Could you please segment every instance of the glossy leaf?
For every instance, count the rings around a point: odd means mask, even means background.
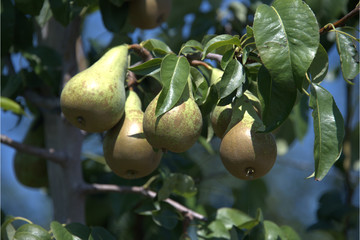
[[[311,89],[310,106],[313,110],[312,114],[314,125],[315,140],[314,145],[315,173],[315,180],[322,180],[335,162],[340,156],[342,149],[342,144],[344,136],[344,120],[336,104],[332,95],[325,89],[319,85],[315,84],[311,84]]]
[[[156,224],[165,228],[169,230],[171,230],[175,228],[178,222],[178,217],[177,213],[173,209],[166,205],[162,205],[160,211],[156,212],[153,213],[152,218]]]
[[[359,68],[359,64],[358,53],[356,48],[351,38],[340,32],[336,31],[335,30],[336,42],[337,50],[339,54],[340,58],[341,68],[344,79],[348,81],[353,79],[358,75],[360,70]]]
[[[206,237],[226,239],[230,239],[230,234],[221,220],[215,220],[211,222],[208,227],[211,231],[211,233]]]
[[[188,78],[190,73],[190,66],[187,60],[183,57],[179,57],[173,54],[168,54],[163,60],[161,64],[160,76],[163,87],[158,100],[155,113],[157,117],[165,113],[175,106],[175,104],[179,101],[188,82]]]
[[[28,240],[26,239],[35,240],[50,240],[51,238],[50,234],[45,229],[38,225],[34,224],[24,224],[17,229],[15,235],[14,234],[14,239],[23,240]]]
[[[254,19],[253,30],[256,46],[259,52],[262,62],[269,71],[271,76],[289,89],[293,88],[293,83],[299,89],[301,89],[305,74],[315,56],[319,43],[319,38],[318,25],[315,16],[309,7],[301,0],[276,0],[271,7],[263,4],[257,8]]]
[[[314,59],[309,68],[309,72],[311,77],[312,82],[317,83],[319,83],[325,78],[328,71],[329,64],[328,59],[328,55],[324,47],[323,47],[320,43]]]
[[[228,96],[243,85],[245,82],[245,73],[242,65],[238,60],[234,59],[232,60],[231,60],[227,66],[221,79],[216,85],[220,98],[221,99],[222,99]]]
[[[195,86],[195,88],[193,92],[194,96],[196,102],[200,105],[205,102],[207,94],[209,87],[207,82],[203,75],[201,74],[199,70],[193,67],[190,68],[190,73],[191,79],[193,83]]]
[[[78,223],[71,223],[65,226],[65,228],[66,230],[74,236],[75,236],[81,239],[88,239],[90,235],[91,231],[91,230],[88,226]]]
[[[102,227],[92,227],[91,229],[91,233],[89,239],[90,240],[116,240],[116,239],[112,234]]]
[[[282,231],[284,236],[284,240],[301,240],[300,236],[293,230],[294,229],[288,226],[284,225],[280,227]]]
[[[240,41],[238,37],[236,36],[232,36],[227,34],[223,34],[215,37],[208,41],[204,47],[203,54],[203,59],[205,58],[207,54],[213,51],[218,48],[228,45],[233,45],[240,46]]]
[[[158,193],[158,200],[161,201],[169,197],[171,193],[172,193],[185,197],[189,197],[193,196],[197,193],[197,189],[195,185],[194,180],[189,176],[184,174],[178,173],[171,173],[165,180],[164,178],[164,183]]]
[[[308,117],[309,119],[308,112],[309,109],[308,104],[308,97],[304,94],[300,96],[300,99],[298,103],[294,106],[293,111],[290,117],[292,121],[295,125],[294,129],[296,136],[298,140],[302,140],[305,136],[307,134],[308,126]]]
[[[150,39],[141,43],[141,47],[142,46],[148,50],[153,52],[158,53],[165,55],[165,54],[172,53],[172,51],[168,45],[162,41],[155,39]]]
[[[180,52],[179,50],[179,54],[187,52],[191,52],[194,51],[195,53],[196,49],[198,51],[203,51],[203,47],[201,43],[195,40],[190,40],[188,41],[184,44],[182,46]],[[191,49],[195,49],[195,51],[193,50]]]
[[[103,23],[107,30],[114,33],[119,33],[123,28],[126,22],[128,14],[128,4],[117,5],[113,3],[108,0],[100,0],[99,5]]]
[[[15,6],[23,12],[23,13],[33,15],[31,16],[36,16],[39,14],[44,2],[44,0],[15,0]]]
[[[265,67],[261,67],[258,74],[258,93],[262,108],[262,119],[265,126],[265,132],[269,132],[275,129],[281,125],[286,119],[289,115],[292,110],[296,100],[297,91],[292,82],[283,82],[282,79],[276,78],[272,78],[271,76]]]
[[[217,85],[211,85],[208,91],[208,93],[205,102],[201,105],[199,107],[203,117],[207,116],[213,109],[218,101],[218,92],[216,86]]]
[[[81,9],[76,3],[76,0],[75,2],[70,0],[49,0],[52,13],[53,13],[54,18],[64,26],[67,26],[73,19],[76,16],[80,13]]]
[[[222,222],[226,228],[226,229],[230,230],[233,226],[240,226],[245,223],[251,220],[253,220],[253,218],[252,218],[243,212],[237,209],[231,208],[221,208],[217,210],[216,219],[222,221]]]
[[[283,234],[282,230],[278,225],[273,222],[266,220],[262,223],[264,223],[265,234],[264,239],[267,240],[272,240],[285,239],[285,237]]]
[[[5,111],[10,111],[14,113],[15,114],[21,115],[25,115],[24,109],[18,103],[11,99],[5,97],[1,97],[0,100],[0,104],[1,108]]]
[[[229,63],[230,62],[234,59],[234,55],[235,53],[234,49],[231,49],[229,50],[225,53],[221,59],[220,65],[222,69],[226,69],[226,67]]]
[[[162,60],[161,58],[154,58],[152,59],[134,67],[129,68],[129,70],[139,75],[147,75],[152,73],[160,68]]]
[[[58,222],[57,221],[53,221],[52,223],[51,221],[50,227],[55,238],[55,239],[68,240],[80,240],[80,238],[76,236],[75,236],[67,229]]]

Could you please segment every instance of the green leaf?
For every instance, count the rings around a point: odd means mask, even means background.
[[[54,18],[64,26],[67,26],[74,18],[76,16],[80,13],[81,9],[76,3],[76,0],[75,2],[71,0],[49,0],[52,13],[53,13]]]
[[[226,69],[227,65],[234,59],[234,55],[235,53],[234,49],[231,49],[226,52],[225,53],[221,59],[220,65],[222,69]]]
[[[307,132],[308,128],[308,109],[309,111],[308,102],[308,97],[304,94],[300,96],[300,99],[298,103],[294,106],[293,111],[290,117],[292,121],[295,125],[296,127],[293,128],[295,132],[297,139],[302,140],[305,136]]]
[[[221,99],[222,99],[228,96],[236,90],[236,89],[241,88],[245,81],[245,73],[242,65],[238,60],[234,59],[232,60],[231,60],[227,66],[221,79],[216,85],[220,98]]]
[[[156,39],[150,39],[141,43],[140,45],[147,49],[147,50],[164,55],[169,54],[167,53],[172,53],[172,51],[168,45],[161,41]]]
[[[74,236],[75,236],[81,239],[88,239],[90,235],[91,231],[91,230],[88,226],[78,223],[71,223],[65,226],[66,230]]]
[[[24,224],[17,229],[15,235],[14,234],[14,239],[23,240],[50,240],[51,238],[50,234],[43,228],[42,227],[35,224]]]
[[[112,234],[102,227],[92,227],[91,229],[91,233],[89,239],[90,240],[116,240],[116,239]]]
[[[221,220],[215,220],[211,222],[208,227],[211,231],[211,233],[206,237],[217,238],[230,239],[230,234]]]
[[[205,102],[201,105],[199,107],[202,114],[203,118],[209,114],[213,109],[218,101],[218,92],[216,86],[217,85],[211,85],[208,91],[208,93]]]
[[[319,36],[317,20],[308,5],[301,0],[276,0],[271,7],[263,4],[257,8],[255,15],[253,28],[256,46],[259,52],[262,62],[269,71],[273,79],[274,79],[291,89],[293,84],[299,89],[301,89],[305,74],[315,56],[319,43]]]
[[[52,13],[50,6],[49,0],[45,0],[43,5],[38,16],[36,16],[36,20],[40,27],[44,27],[47,22],[49,21],[53,14]]]
[[[44,2],[44,0],[15,0],[15,6],[23,12],[23,13],[33,15],[31,16],[36,16],[39,14]]]
[[[319,83],[325,78],[328,71],[329,62],[328,61],[328,55],[324,47],[323,47],[320,43],[314,59],[311,64],[308,71],[309,71],[311,78],[312,82],[317,83]]]
[[[119,6],[114,4],[108,0],[100,0],[99,3],[100,10],[102,18],[102,20],[105,26],[109,31],[114,33],[118,33],[122,30],[125,25],[127,19],[128,13],[128,4],[123,4],[119,5]]]
[[[265,126],[265,132],[269,132],[275,129],[281,125],[287,118],[291,112],[296,100],[297,92],[292,82],[287,81],[283,81],[279,78],[272,78],[271,76],[265,67],[261,67],[258,74],[258,90],[259,98],[261,103],[262,111],[262,119]]]
[[[273,222],[266,220],[262,223],[264,224],[265,234],[265,239],[268,240],[272,240],[285,239],[285,237],[283,234],[282,230],[278,225]]]
[[[284,240],[301,240],[300,236],[289,226],[284,225],[280,227],[282,231],[284,236]]]
[[[342,149],[342,144],[344,136],[344,120],[336,104],[332,95],[325,89],[319,85],[315,84],[311,84],[311,89],[310,106],[313,110],[312,115],[314,122],[314,128],[315,138],[314,147],[315,169],[315,180],[322,180],[335,162],[340,156]]]
[[[26,115],[23,108],[22,109],[21,105],[11,99],[5,97],[1,97],[0,100],[0,104],[1,108],[5,111],[10,111],[14,113],[15,114],[22,115]]]
[[[227,34],[223,34],[215,37],[208,41],[204,47],[202,59],[205,59],[206,55],[211,52],[218,48],[228,45],[233,45],[240,46],[241,44],[239,38],[236,36],[232,36]]]
[[[204,103],[206,99],[207,94],[209,87],[207,82],[203,75],[201,74],[199,70],[193,67],[190,68],[190,73],[191,79],[194,85],[195,85],[194,94],[195,101],[200,105]]]
[[[179,56],[181,53],[196,52],[192,49],[194,49],[198,51],[203,51],[203,47],[201,43],[195,40],[190,40],[188,41],[184,44],[182,46],[180,51],[179,52]]]
[[[159,202],[155,202],[151,199],[146,199],[142,201],[140,206],[135,209],[135,212],[140,215],[151,215],[155,212],[159,211],[160,210],[160,206]]]
[[[216,219],[222,221],[226,229],[230,230],[233,226],[240,226],[245,223],[254,219],[250,217],[250,216],[241,211],[237,209],[229,208],[221,208],[217,210]]]
[[[74,235],[67,229],[58,222],[56,221],[52,221],[50,225],[50,227],[52,231],[55,238],[55,239],[68,240],[80,240],[80,238]]]
[[[152,59],[134,67],[129,68],[129,70],[134,72],[135,74],[142,75],[146,75],[151,74],[160,69],[161,64],[162,60],[161,58],[154,58]]]
[[[164,179],[164,181],[163,185],[160,189],[158,193],[158,200],[161,201],[169,197],[171,193],[172,193],[185,197],[190,197],[194,196],[197,192],[197,189],[193,180],[190,176],[184,174],[178,173],[173,173]]]
[[[337,50],[340,57],[340,60],[342,72],[344,79],[347,81],[354,79],[359,73],[360,69],[359,68],[359,64],[358,53],[356,48],[351,38],[340,32],[336,31],[335,30],[336,42]]]
[[[163,87],[158,100],[155,113],[157,117],[165,113],[175,106],[175,104],[179,101],[188,82],[188,78],[190,73],[190,66],[188,62],[185,57],[179,57],[173,54],[168,54],[163,60],[161,64],[161,68],[160,72],[161,80]]]
[[[153,213],[152,218],[153,220],[156,224],[169,230],[171,230],[175,228],[178,222],[178,216],[174,209],[173,209],[166,205],[162,205],[161,210]]]

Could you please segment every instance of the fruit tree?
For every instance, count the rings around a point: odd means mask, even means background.
[[[18,116],[17,128],[26,119],[32,119],[23,141],[17,141],[4,134],[0,135],[2,146],[16,149],[15,159],[1,159],[12,163],[16,178],[24,186],[43,189],[52,200],[53,218],[46,227],[24,216],[16,216],[2,207],[1,239],[302,239],[355,239],[359,237],[358,192],[359,136],[358,99],[359,57],[358,18],[360,3],[353,0],[250,0],[244,1],[210,0],[2,0],[1,5],[2,34],[1,49],[2,68],[1,97],[2,113]],[[281,188],[287,188],[290,194],[305,183],[314,188],[325,181],[327,189],[319,195],[319,202],[312,203],[315,220],[309,224],[302,218],[290,222],[290,213],[300,216],[302,211],[294,206],[283,216],[280,209],[288,204],[280,194]],[[101,36],[99,29],[88,24],[87,18],[98,15],[110,40],[106,44],[85,38],[86,31]],[[297,162],[281,157],[306,138],[306,159]],[[293,181],[283,172],[275,169],[284,164],[290,169],[301,169],[301,178]],[[344,91],[330,89],[329,82],[332,77]],[[331,175],[337,175],[337,184],[326,181]],[[311,161],[311,170],[301,164]],[[336,96],[340,96],[344,103],[340,106]],[[312,195],[305,190],[300,196]],[[6,199],[8,193],[2,192],[2,199]],[[11,126],[4,120],[5,128]]]

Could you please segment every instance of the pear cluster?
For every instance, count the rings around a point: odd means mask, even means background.
[[[105,160],[114,173],[125,179],[141,178],[150,174],[158,167],[164,151],[185,152],[195,143],[200,135],[202,127],[202,115],[195,101],[186,94],[182,97],[172,109],[157,117],[155,111],[159,95],[153,99],[144,112],[142,111],[141,100],[134,90],[130,90],[127,98],[124,86],[128,64],[128,48],[125,44],[111,49],[89,68],[79,73],[69,80],[63,89],[60,100],[63,114],[71,124],[87,132],[106,132],[103,143],[103,148]]]

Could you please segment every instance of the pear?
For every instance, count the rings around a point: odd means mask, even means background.
[[[154,28],[158,26],[162,23],[166,21],[170,14],[171,8],[171,0],[130,0],[129,3],[129,19],[131,24],[136,27],[143,29],[150,29]]]
[[[143,118],[144,114],[141,109],[141,102],[137,94],[131,90],[125,104],[125,116],[117,125],[106,133],[103,144],[104,156],[107,163],[114,173],[123,178],[130,179],[140,178],[151,174],[159,165],[162,155],[162,151],[154,151],[153,147],[147,141],[143,133]]]
[[[48,186],[47,161],[46,159],[42,158],[32,155],[17,151],[14,158],[14,169],[15,175],[18,181],[22,184],[26,186],[35,188],[46,187]],[[45,137],[44,126],[40,119],[36,118],[32,123],[23,141],[24,144],[30,145],[36,147],[45,147]]]
[[[96,62],[92,66],[76,75],[69,80],[62,91],[60,100],[63,114],[70,123],[79,128],[88,132],[103,132],[113,127],[120,120],[124,113],[125,97],[124,80],[125,80],[128,64],[127,58],[128,50],[128,45],[121,45],[111,49],[107,52]]]
[[[217,68],[213,68],[211,69],[210,80],[210,85],[214,85],[218,83],[221,79],[224,72],[223,70]]]
[[[237,123],[226,133],[221,142],[220,149],[220,157],[226,169],[235,177],[246,180],[253,180],[262,177],[270,171],[276,161],[277,151],[275,139],[271,133],[261,133],[253,130],[254,119],[247,113],[245,113],[243,119]]]
[[[177,153],[185,152],[187,150],[197,141],[201,133],[203,121],[201,113],[195,101],[190,97],[184,97],[169,111],[158,117],[155,116],[155,111],[160,93],[149,104],[145,111],[143,126],[145,135],[150,144],[155,148],[164,150],[168,150]]]

